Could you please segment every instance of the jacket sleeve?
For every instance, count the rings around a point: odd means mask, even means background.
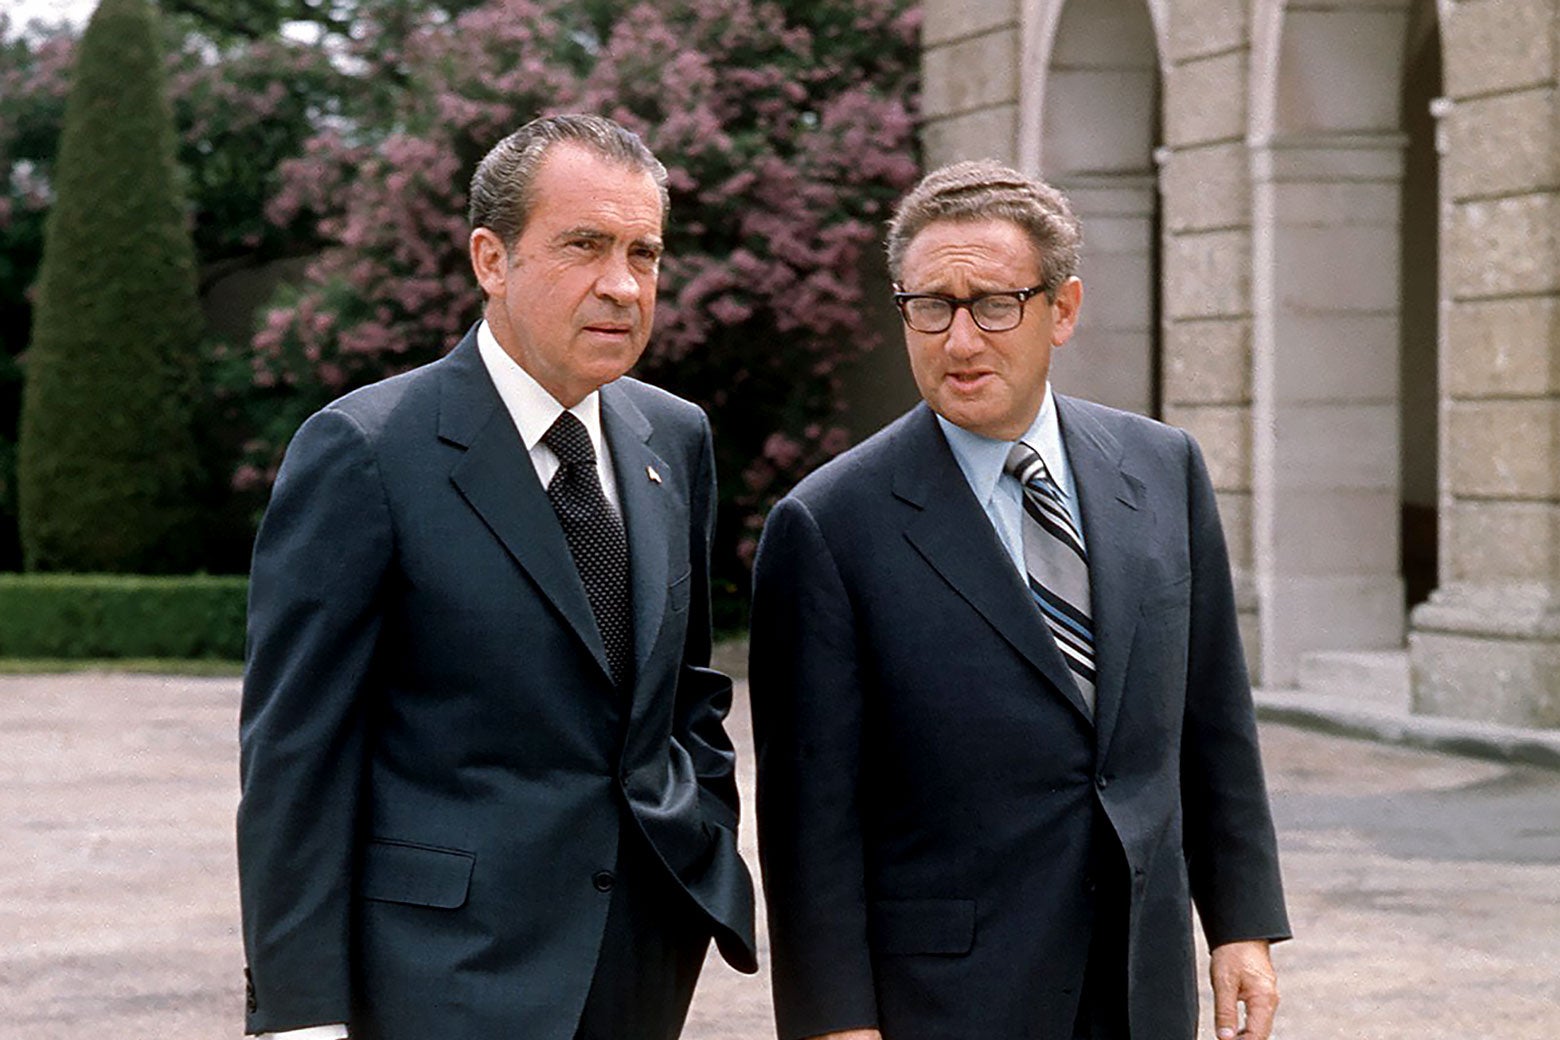
[[[241,795],[237,828],[243,931],[251,983],[246,1031],[260,1032],[350,1021],[349,917],[364,757],[364,702],[381,622],[380,593],[392,557],[393,539],[389,508],[373,453],[364,432],[348,415],[329,409],[311,418],[294,436],[256,540],[250,583],[249,641],[240,720]]]
[[[678,688],[673,738],[690,753],[699,780],[701,802],[707,820],[736,832],[739,815],[739,798],[735,772],[735,750],[723,726],[732,706],[732,682],[728,676],[710,667],[712,636],[709,571],[717,500],[712,438],[707,420],[701,418],[697,468],[690,484],[690,567],[689,614]]]
[[[863,710],[855,624],[850,598],[834,558],[814,518],[802,501],[787,497],[767,519],[755,565],[750,652],[750,680],[758,763],[758,829],[772,953],[772,980],[779,1036],[784,1040],[877,1025],[877,1005],[869,945],[865,869],[859,795]]]
[[[1182,759],[1182,794],[1185,816],[1184,847],[1191,890],[1210,946],[1243,939],[1282,939],[1290,936],[1280,877],[1275,834],[1264,783],[1252,697],[1243,652],[1227,552],[1211,482],[1197,444],[1186,435],[1192,583],[1190,628]]]
[[[712,439],[707,421],[701,416],[689,456],[689,538],[688,611],[674,707],[672,739],[690,758],[698,791],[698,824],[702,827],[705,851],[690,869],[698,876],[685,877],[696,899],[715,919],[714,938],[723,956],[734,969],[750,974],[758,970],[754,923],[754,899],[752,879],[738,849],[739,796],[736,775],[736,754],[725,726],[734,700],[731,678],[710,667],[711,643],[709,565],[717,500]]]

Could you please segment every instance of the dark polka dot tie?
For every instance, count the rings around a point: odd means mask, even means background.
[[[619,687],[627,686],[632,660],[632,634],[629,601],[628,549],[622,521],[606,502],[597,471],[595,453],[587,430],[577,417],[565,410],[543,437],[543,442],[559,459],[560,465],[546,491],[557,514],[601,634],[614,680]]]

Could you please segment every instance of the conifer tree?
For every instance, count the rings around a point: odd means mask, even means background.
[[[25,377],[18,466],[20,523],[25,565],[29,570],[143,572],[186,568],[194,555],[190,494],[199,473],[192,426],[201,324],[193,256],[156,25],[147,0],[102,0],[82,38],[55,168],[55,198],[46,228]]]

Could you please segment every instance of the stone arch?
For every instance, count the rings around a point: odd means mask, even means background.
[[[1407,612],[1405,569],[1417,585],[1433,579],[1435,475],[1440,451],[1436,429],[1437,283],[1434,257],[1440,226],[1433,144],[1426,179],[1424,150],[1411,147],[1424,133],[1424,120],[1405,118],[1405,97],[1424,106],[1439,90],[1438,47],[1430,70],[1422,62],[1425,39],[1439,40],[1431,0],[1261,0],[1254,10],[1250,143],[1253,190],[1253,419],[1254,551],[1264,685],[1293,685],[1307,655],[1322,651],[1399,650],[1404,644]],[[1430,562],[1405,562],[1406,501],[1430,509]],[[1405,265],[1405,254],[1429,249],[1431,273]],[[1405,184],[1418,194],[1406,210]],[[1406,72],[1411,58],[1419,61],[1415,77]]]
[[[1067,190],[1086,228],[1082,274],[1086,289],[1083,319],[1075,339],[1053,358],[1053,381],[1060,390],[1146,414],[1159,414],[1159,186],[1154,156],[1160,130],[1162,0],[1057,0],[1025,6],[1019,140],[1020,165]]]

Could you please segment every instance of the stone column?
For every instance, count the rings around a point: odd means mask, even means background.
[[[1256,390],[1257,560],[1266,685],[1292,685],[1305,652],[1400,648],[1404,633],[1404,593],[1400,570],[1399,523],[1400,478],[1399,427],[1400,190],[1405,138],[1395,131],[1286,134],[1253,151],[1253,174],[1259,207],[1259,333],[1254,365]]]
[[[1443,298],[1445,338],[1441,349],[1442,424],[1440,588],[1412,614],[1410,640],[1415,711],[1517,725],[1560,727],[1560,100],[1560,6],[1552,0],[1471,0],[1453,4],[1445,27],[1447,104],[1443,106]]]
[[[1254,675],[1261,675],[1262,657],[1253,578],[1251,420],[1251,196],[1245,149],[1248,43],[1245,4],[1234,0],[1180,0],[1172,9],[1169,27],[1169,68],[1164,87],[1163,146],[1156,156],[1161,167],[1162,259],[1162,396],[1165,421],[1190,430],[1202,447],[1216,491],[1230,553],[1246,651]]]
[[[1154,329],[1154,222],[1157,189],[1152,174],[1075,174],[1058,176],[1057,184],[1067,193],[1084,228],[1084,248],[1080,274],[1085,286],[1085,300],[1077,335],[1053,355],[1051,378],[1058,391],[1147,415],[1155,414]]]

